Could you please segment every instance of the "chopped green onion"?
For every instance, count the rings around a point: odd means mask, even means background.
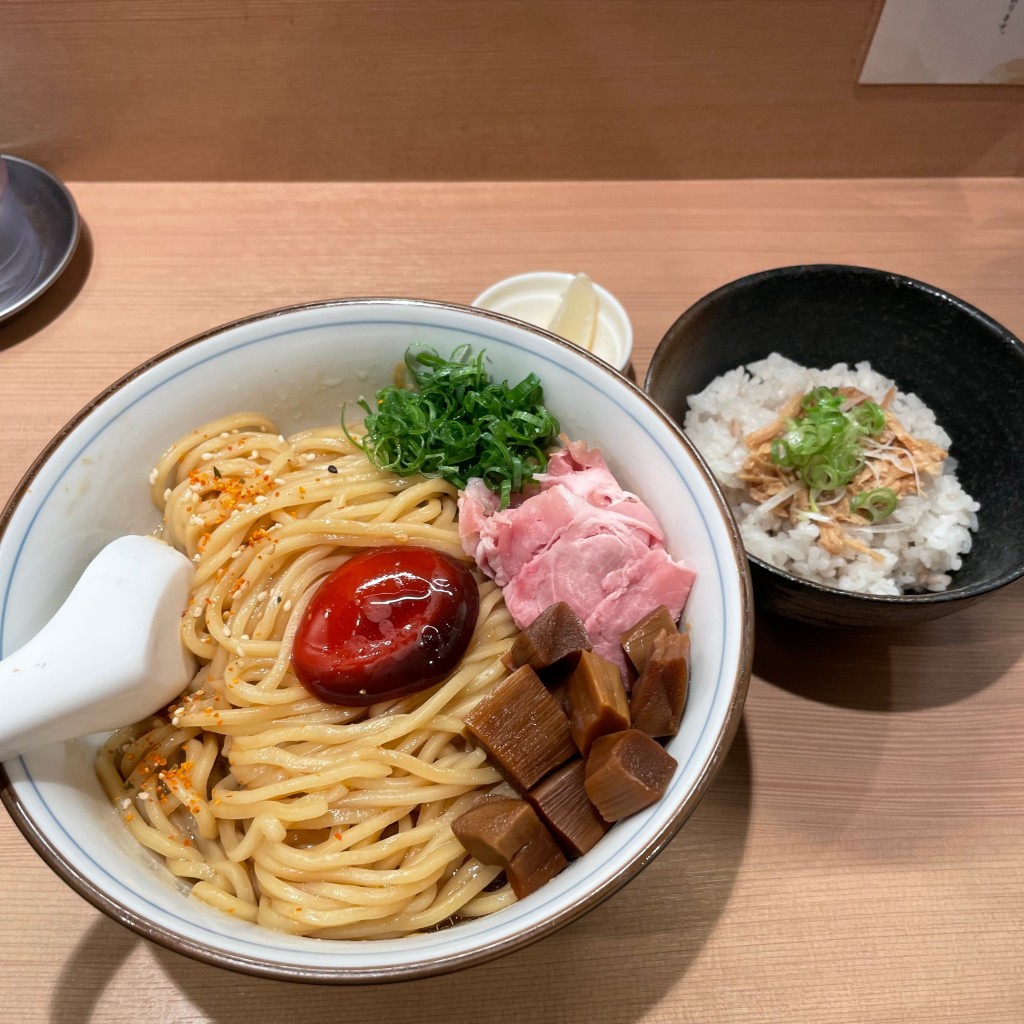
[[[804,420],[790,422],[793,423],[782,438],[791,456],[803,457],[813,455],[823,450],[830,442],[832,438],[832,432],[826,425]]]
[[[851,512],[862,514],[872,524],[888,517],[895,509],[898,503],[898,496],[890,488],[877,488],[855,496],[850,503]]]
[[[857,443],[846,443],[835,446],[832,452],[831,463],[837,475],[844,482],[838,486],[843,486],[857,475],[866,463],[862,448]]]
[[[884,429],[885,422],[884,413],[880,406],[873,402],[864,402],[851,409],[849,415],[865,435],[876,436]]]
[[[803,470],[801,474],[811,490],[817,493],[834,490],[841,485],[839,475],[835,468],[824,456],[816,455]]]
[[[459,346],[448,360],[428,346],[410,346],[405,355],[405,363],[416,389],[387,387],[377,392],[375,409],[363,398],[358,402],[365,414],[365,436],[359,441],[344,428],[347,435],[377,467],[404,476],[416,474],[440,477],[462,489],[476,476],[499,495],[502,508],[547,466],[547,449],[554,443],[560,429],[558,421],[543,405],[543,390],[537,374],[530,373],[513,388],[506,382],[492,383],[484,365],[483,351],[474,356],[470,345]]]
[[[842,403],[842,397],[832,388],[821,386],[813,389],[801,399],[801,408],[806,412],[810,412],[816,409],[827,410],[838,410]]]
[[[884,412],[876,403],[868,401],[856,405],[848,412],[843,412],[841,408],[846,399],[836,388],[816,387],[801,398],[801,415],[787,421],[783,432],[771,442],[771,460],[776,465],[796,471],[809,491],[812,508],[818,493],[848,486],[866,464],[861,442],[862,437],[879,435],[885,426]]]

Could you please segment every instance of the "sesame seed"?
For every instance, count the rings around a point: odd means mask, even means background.
[[[222,438],[227,438],[230,436],[229,432],[225,431],[220,434],[221,439]]]
[[[145,801],[150,799],[149,794],[144,791],[138,792],[138,799],[141,801]]]
[[[257,495],[254,499],[255,504],[261,504],[267,502],[267,497],[263,495]]]
[[[120,804],[123,809],[127,809],[131,806],[132,802],[131,798],[126,797],[121,800]]]
[[[283,434],[279,434],[278,437],[279,442],[283,443],[285,442],[285,438]]]
[[[241,555],[243,551],[243,547],[238,547],[232,553],[231,557],[236,558]]]
[[[315,461],[317,457],[315,453],[306,453],[305,457],[306,461],[311,462]]]
[[[232,636],[231,631],[229,627],[225,626],[223,632],[224,637],[229,638]]]
[[[285,484],[285,480],[281,478],[277,478],[273,481],[275,485],[281,485]]]
[[[292,602],[289,598],[289,600],[285,601],[282,609],[286,612],[290,611],[292,607]]]
[[[336,474],[339,472],[335,465],[329,465],[327,468],[329,473]]]
[[[203,517],[197,514],[191,515],[190,521],[191,525],[200,526],[204,524],[204,520]]]
[[[163,499],[165,502],[169,500],[172,494],[172,489],[169,487],[164,490]]]
[[[197,552],[193,557],[193,561],[198,563],[199,562],[201,558],[201,554]]]
[[[154,485],[158,477],[158,470],[155,466],[151,471],[149,475],[149,481],[150,485]]]
[[[212,461],[215,456],[212,452],[207,452],[202,454],[201,459],[207,462]]]
[[[253,449],[250,453],[250,457],[254,459],[259,457],[259,449]]]
[[[243,641],[249,641],[250,639],[250,635],[248,634],[242,634],[239,639]]]
[[[258,592],[256,596],[256,601],[262,601],[266,599],[268,591],[264,590]]]
[[[193,618],[197,619],[201,617],[203,610],[201,606],[196,606],[192,608],[191,614]]]

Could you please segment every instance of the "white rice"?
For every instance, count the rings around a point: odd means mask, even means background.
[[[977,528],[978,503],[965,493],[955,475],[955,460],[947,458],[941,477],[921,476],[923,494],[902,498],[893,514],[877,526],[843,527],[849,536],[882,555],[882,561],[848,547],[841,555],[832,555],[817,543],[818,527],[812,520],[795,524],[769,510],[759,512],[737,475],[748,455],[743,436],[776,420],[782,406],[796,393],[804,394],[817,386],[853,386],[880,402],[894,383],[863,362],[851,369],[843,362],[827,370],[808,369],[775,353],[764,360],[727,372],[690,400],[684,428],[722,485],[736,515],[747,552],[782,570],[834,588],[878,595],[896,595],[910,591],[943,591],[951,582],[950,572],[959,569]],[[951,439],[937,422],[932,411],[915,395],[897,391],[889,408],[911,435],[949,449]]]

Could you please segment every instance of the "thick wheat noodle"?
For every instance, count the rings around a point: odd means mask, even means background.
[[[494,583],[480,577],[480,611],[473,639],[459,666],[440,686],[366,710],[324,704],[299,685],[289,661],[298,618],[321,580],[360,549],[398,543],[427,545],[464,560],[456,523],[456,491],[443,481],[396,477],[373,467],[339,429],[306,430],[285,439],[265,416],[242,412],[205,425],[173,444],[151,475],[152,497],[163,513],[162,536],[196,561],[195,587],[182,620],[182,640],[201,665],[187,691],[167,712],[112,735],[102,749],[96,766],[100,779],[131,834],[191,886],[191,895],[226,913],[284,931],[328,938],[378,938],[395,936],[493,912],[515,900],[508,886],[485,892],[500,872],[470,859],[451,832],[451,823],[481,792],[500,785],[500,776],[463,737],[463,717],[505,672],[499,661],[516,632]]]

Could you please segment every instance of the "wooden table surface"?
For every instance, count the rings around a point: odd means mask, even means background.
[[[610,901],[559,934],[498,962],[444,979],[344,990],[262,981],[226,973],[157,948],[108,920],[72,893],[40,862],[5,815],[0,823],[0,1020],[7,1022],[211,1022],[376,1021],[586,1022],[1015,1022],[1024,1021],[1024,585],[949,620],[879,635],[815,632],[759,621],[754,672],[742,728],[722,771],[690,822],[650,868]],[[140,360],[200,330],[261,309],[310,299],[377,294],[467,301],[492,280],[527,269],[584,269],[619,296],[635,321],[637,373],[641,378],[661,332],[695,299],[725,281],[772,265],[829,260],[879,266],[942,285],[1024,334],[1024,180],[383,185],[71,184],[89,230],[70,270],[43,301],[0,328],[0,499],[6,498],[38,449],[87,399]]]

